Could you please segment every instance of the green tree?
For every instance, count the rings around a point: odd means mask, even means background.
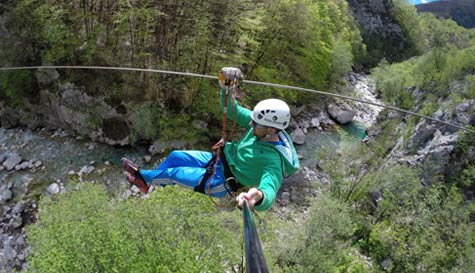
[[[349,207],[337,200],[323,193],[314,201],[302,228],[295,231],[291,239],[287,239],[288,244],[281,244],[281,253],[277,260],[280,267],[284,272],[351,272],[355,273],[372,272],[371,268],[364,261],[359,255],[357,251],[349,246],[354,225],[352,221]]]
[[[231,224],[236,218],[228,218],[228,224],[224,226],[216,209],[212,207],[205,196],[171,187],[154,192],[149,199],[134,199],[124,200],[110,199],[102,185],[82,184],[79,189],[60,196],[56,199],[44,198],[39,205],[41,210],[38,222],[27,229],[28,242],[31,247],[28,272],[223,272],[232,268],[240,262],[240,233],[231,227],[240,226]]]

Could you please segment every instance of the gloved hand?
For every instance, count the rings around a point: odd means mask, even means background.
[[[239,68],[231,67],[223,67],[219,73],[218,78],[221,88],[225,89],[235,86],[233,87],[238,87],[241,85],[244,78],[242,73],[240,69]]]

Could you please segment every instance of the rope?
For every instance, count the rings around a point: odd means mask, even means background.
[[[216,155],[212,174],[209,179],[208,186],[208,194],[209,198],[214,205],[222,208],[227,206],[225,205],[220,205],[212,198],[211,193],[211,185],[214,178],[221,154],[221,150],[228,139],[231,139],[235,131],[236,127],[236,116],[234,104],[235,102],[233,91],[236,89],[236,77],[233,82],[233,86],[225,89],[225,93],[223,109],[223,114],[222,129],[221,138],[218,142],[213,145],[212,150],[215,151]],[[229,101],[229,95],[231,95],[232,100],[231,106],[233,110],[233,127],[229,135],[227,135],[227,131],[226,127],[227,121],[227,116]],[[227,191],[232,195],[234,196],[232,191]],[[227,183],[227,181],[224,182]]]
[[[440,120],[435,118],[399,108],[393,106],[389,106],[348,96],[305,88],[293,86],[271,83],[247,80],[243,80],[243,83],[263,86],[307,92],[349,100],[355,101],[380,107],[389,109],[411,115],[419,117],[452,127],[475,134],[475,130],[469,129],[465,127],[455,124]],[[19,67],[4,67],[0,68],[0,71],[27,70],[38,69],[82,69],[105,70],[131,71],[140,72],[148,72],[194,77],[213,79],[217,79],[217,76],[213,76],[193,73],[153,69],[122,67],[85,66],[23,66]]]

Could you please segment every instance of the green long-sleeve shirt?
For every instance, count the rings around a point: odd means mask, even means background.
[[[228,102],[227,115],[228,119],[234,119],[233,113],[236,113],[236,123],[248,130],[239,142],[226,142],[224,149],[224,153],[228,163],[230,170],[239,183],[247,187],[256,187],[263,192],[263,199],[260,205],[254,207],[257,210],[267,210],[271,207],[275,200],[276,195],[281,186],[282,182],[284,176],[288,176],[296,172],[300,166],[298,158],[290,137],[287,132],[283,130],[279,132],[279,137],[285,145],[277,145],[260,140],[252,134],[252,128],[249,124],[251,120],[251,111],[243,107],[236,103],[233,106],[230,99]],[[221,107],[224,112],[225,91],[221,90]]]

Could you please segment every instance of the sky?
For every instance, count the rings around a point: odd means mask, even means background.
[[[436,0],[408,0],[408,2],[415,5],[415,4],[419,4],[431,2],[438,1]]]

